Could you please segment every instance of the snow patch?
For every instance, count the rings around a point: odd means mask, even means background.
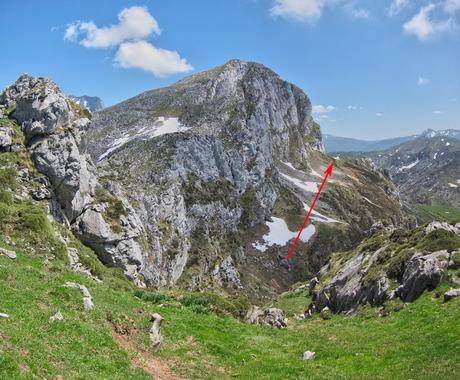
[[[438,152],[436,152],[433,157],[433,159],[436,159],[438,154]]]
[[[458,186],[457,185],[452,183],[448,183],[448,185],[452,188],[458,188]]]
[[[298,170],[293,166],[293,164],[289,162],[281,161],[283,164],[289,167],[294,170]]]
[[[299,188],[305,191],[310,192],[316,193],[318,190],[318,186],[316,182],[311,182],[303,181],[285,174],[281,173],[280,173],[282,177],[289,181]]]
[[[146,140],[167,134],[181,132],[191,129],[179,123],[179,118],[174,118],[158,117],[152,125],[150,124],[138,129],[134,129],[131,133],[127,133],[120,138],[112,142],[112,143],[104,153],[99,156],[98,161],[100,161],[109,156],[111,153],[120,148],[130,141],[139,138],[145,141]]]
[[[450,142],[446,142],[445,146],[449,146],[450,144]]]
[[[273,221],[267,221],[266,224],[269,229],[269,232],[263,236],[261,241],[257,241],[252,244],[254,248],[261,252],[265,252],[268,248],[274,245],[285,246],[290,240],[295,238],[298,232],[294,232],[290,231],[286,223],[283,219],[275,217],[271,217]],[[314,226],[310,224],[303,230],[299,238],[303,242],[308,242],[314,234],[316,230]]]
[[[330,218],[314,210],[312,210],[311,216],[310,218],[315,221],[325,223],[344,223],[332,218]],[[310,208],[310,207],[307,203],[303,202],[302,201],[304,209],[304,210],[308,212]]]
[[[398,169],[397,172],[401,172],[405,170],[410,169],[417,165],[420,161],[417,159],[416,161],[408,165],[403,166]]]

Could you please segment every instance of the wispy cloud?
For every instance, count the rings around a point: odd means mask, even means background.
[[[454,23],[451,17],[443,20],[435,20],[433,16],[433,12],[439,6],[433,3],[429,3],[429,4],[420,8],[419,12],[403,25],[404,32],[407,34],[416,36],[418,39],[423,41],[432,38],[434,35],[454,29]]]
[[[378,111],[375,115],[378,117],[382,117],[385,115],[383,113],[379,112]]]
[[[359,107],[355,105],[348,105],[347,108],[349,110],[357,110]]]
[[[435,110],[434,112],[433,110],[433,114],[438,115],[444,114],[444,112],[439,110]]]
[[[92,21],[86,22],[78,21],[68,25],[63,39],[77,43],[87,48],[106,48],[118,46],[114,61],[117,67],[126,68],[139,68],[160,77],[172,74],[190,71],[194,68],[175,51],[158,48],[145,40],[152,35],[161,35],[161,30],[158,23],[145,7],[134,6],[120,11],[118,15],[118,23],[105,27],[99,27]]]
[[[430,80],[427,78],[419,76],[417,80],[417,84],[420,86],[422,86],[426,85],[430,83]]]
[[[451,14],[455,13],[458,11],[460,11],[460,0],[446,0],[444,4],[444,11]]]
[[[270,12],[274,16],[296,21],[313,23],[318,20],[321,16],[325,7],[330,3],[334,3],[334,0],[275,0]]]
[[[351,8],[349,12],[352,17],[356,19],[369,19],[370,17],[370,11],[365,9],[361,9]]]
[[[388,14],[392,17],[397,15],[403,10],[410,4],[410,0],[392,0],[391,4],[388,10]]]
[[[318,114],[322,114],[329,113],[335,110],[337,108],[331,105],[326,106],[320,105],[313,105],[312,108],[312,112]]]

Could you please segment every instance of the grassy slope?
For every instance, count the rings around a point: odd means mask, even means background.
[[[434,200],[429,204],[421,205],[417,205],[421,220],[431,220],[438,219],[443,220],[445,219],[457,222],[460,222],[460,210],[453,207],[448,203],[444,201],[438,200]]]
[[[454,378],[460,369],[460,300],[445,303],[426,294],[415,303],[406,305],[398,312],[391,312],[385,317],[378,317],[374,309],[366,309],[357,317],[334,316],[331,320],[314,319],[303,321],[292,320],[288,329],[281,330],[245,325],[232,318],[195,313],[189,308],[173,303],[162,307],[136,298],[125,288],[114,289],[105,284],[96,284],[77,274],[70,272],[57,262],[46,265],[22,251],[18,251],[18,259],[14,261],[0,256],[0,277],[1,311],[10,314],[10,319],[0,319],[0,378],[29,378],[35,376],[50,378],[60,375],[64,378],[147,378],[145,374],[131,367],[128,355],[116,346],[111,337],[112,326],[108,318],[136,332],[136,343],[141,347],[147,348],[150,311],[160,312],[166,319],[163,330],[165,341],[158,355],[174,363],[173,369],[187,376],[198,378],[223,378],[227,377],[284,379],[289,378]],[[96,308],[90,314],[83,312],[80,292],[60,286],[70,280],[86,284],[92,294]],[[304,296],[282,297],[278,303],[292,313],[301,311],[308,301]],[[49,323],[48,318],[59,308],[66,320],[61,323]],[[316,350],[317,358],[311,362],[302,362],[301,357],[304,350]]]

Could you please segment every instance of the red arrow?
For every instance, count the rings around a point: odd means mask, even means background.
[[[295,248],[302,232],[307,223],[312,212],[316,202],[328,178],[332,173],[333,165],[333,163],[331,163],[325,172],[325,176],[312,204],[311,205],[307,215],[306,216],[304,221],[300,228],[300,229],[290,250],[287,256],[287,260],[290,261],[292,257]]]

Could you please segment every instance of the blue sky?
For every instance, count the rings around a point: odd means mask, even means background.
[[[264,64],[303,89],[314,103],[315,116],[326,133],[368,139],[390,137],[420,132],[425,129],[460,128],[460,0],[188,0],[100,1],[3,0],[0,32],[3,37],[0,77],[0,87],[5,88],[22,73],[51,77],[67,94],[100,96],[108,106],[147,90],[170,84],[186,75],[210,68],[234,58],[256,61]]]

